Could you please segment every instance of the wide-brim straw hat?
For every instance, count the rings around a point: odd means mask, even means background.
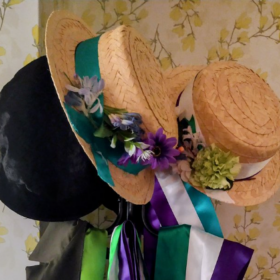
[[[124,108],[131,112],[138,112],[143,118],[143,130],[154,133],[162,126],[167,137],[178,137],[178,128],[174,108],[170,103],[169,95],[174,94],[179,95],[180,91],[174,93],[174,90],[181,90],[177,87],[173,88],[167,86],[166,78],[148,43],[133,28],[124,26],[119,27],[102,35],[99,40],[98,47],[99,64],[101,76],[105,81],[104,96],[104,104],[116,108]],[[63,110],[64,97],[67,93],[65,86],[69,82],[65,76],[72,77],[75,72],[75,51],[78,44],[96,36],[82,19],[66,11],[59,11],[51,13],[46,28],[46,51],[51,73]],[[150,200],[153,193],[155,176],[153,171],[149,168],[142,171],[136,176],[125,172],[108,162],[111,175],[115,185],[114,190],[123,197],[134,204],[145,204]],[[96,164],[90,145],[73,130],[79,142],[94,165]],[[184,78],[179,75],[178,79],[182,89],[187,85],[188,77]]]
[[[229,151],[234,155],[239,157],[240,163],[254,164],[270,160],[261,171],[250,178],[234,181],[233,186],[230,190],[226,191],[220,190],[210,190],[197,186],[194,187],[212,198],[229,203],[242,206],[253,205],[261,203],[265,201],[277,191],[280,185],[280,112],[279,99],[266,82],[250,69],[235,62],[215,62],[206,67],[182,70],[181,72],[185,71],[189,78],[192,87],[191,91],[194,110],[195,118],[205,139],[207,145],[215,144],[224,151]],[[176,103],[178,96],[173,95],[173,104]],[[171,75],[176,75],[175,70]]]

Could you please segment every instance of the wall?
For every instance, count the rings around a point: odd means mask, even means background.
[[[37,0],[0,0],[1,9],[0,20],[0,90],[13,76],[19,69],[37,57],[38,49],[36,46],[38,43],[38,14],[39,9]],[[36,246],[39,239],[39,223],[35,221],[24,218],[18,215],[6,207],[0,201],[0,279],[11,280],[25,280],[25,267],[35,263],[28,261],[28,256]]]

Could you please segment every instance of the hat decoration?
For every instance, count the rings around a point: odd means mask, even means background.
[[[66,76],[71,84],[64,85],[69,92],[65,96],[65,108],[71,123],[78,134],[90,144],[96,161],[98,173],[101,178],[110,185],[115,186],[109,170],[107,160],[111,162],[116,166],[126,172],[136,175],[142,170],[149,166],[153,169],[159,168],[161,170],[169,168],[169,163],[176,163],[175,157],[180,154],[179,150],[173,148],[178,140],[174,137],[167,138],[160,127],[155,134],[149,132],[145,138],[145,130],[141,128],[142,118],[140,114],[133,112],[129,112],[125,109],[119,108],[115,108],[104,105],[104,97],[102,92],[106,81],[103,80],[100,75],[98,59],[98,53],[91,53],[94,67],[91,71],[95,76],[83,76],[88,73],[88,64],[83,63],[85,49],[90,49],[97,50],[98,46],[99,36],[79,44],[76,50],[75,57],[75,71],[73,80]]]
[[[81,19],[65,11],[51,14],[46,29],[46,50],[50,69],[60,102],[74,133],[85,152],[97,170],[100,177],[111,186],[116,192],[129,201],[135,204],[146,204],[151,198],[154,186],[155,174],[152,168],[168,168],[170,162],[175,162],[175,157],[181,153],[175,149],[177,141],[177,124],[173,106],[170,106],[169,94],[170,90],[166,85],[166,77],[146,40],[132,28],[125,26],[121,26],[97,37]],[[188,78],[181,78],[180,88],[187,85]],[[164,149],[163,153],[157,150],[155,144],[159,144]],[[84,89],[88,81],[92,87],[96,83],[94,88]],[[180,89],[176,88],[178,95]]]
[[[65,97],[65,106],[69,119],[79,135],[89,143],[95,156],[98,173],[103,180],[112,186],[115,186],[107,164],[107,159],[124,171],[135,175],[148,166],[154,169],[164,170],[169,168],[170,164],[174,164],[178,161],[185,160],[178,165],[186,169],[183,176],[189,173],[187,180],[192,184],[202,186],[203,188],[228,190],[232,188],[233,182],[241,170],[240,159],[229,152],[225,152],[213,144],[207,148],[204,138],[194,117],[193,109],[185,109],[193,107],[191,98],[183,107],[190,115],[189,120],[185,117],[180,126],[181,134],[178,139],[183,139],[182,145],[176,149],[172,148],[178,143],[175,137],[167,138],[160,127],[155,134],[149,132],[145,138],[146,132],[141,128],[142,118],[141,114],[129,112],[125,109],[115,108],[104,105],[104,97],[102,92],[106,82],[101,78],[98,63],[98,53],[91,54],[94,65],[92,73],[97,74],[91,77],[87,76],[80,77],[78,73],[87,73],[88,65],[83,63],[85,49],[97,50],[99,37],[79,43],[75,53],[75,65],[76,71],[72,80],[65,74],[71,84],[64,85],[68,91]],[[82,132],[86,130],[94,136],[87,135]],[[81,115],[77,116],[77,110]]]

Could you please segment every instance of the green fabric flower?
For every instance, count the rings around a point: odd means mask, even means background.
[[[225,152],[220,149],[213,144],[212,145],[201,150],[199,152],[192,165],[192,169],[193,169],[190,180],[191,184],[205,188],[207,187],[213,189],[230,189],[232,185],[231,183],[240,171],[241,166],[239,163],[239,157],[235,157],[229,152]]]

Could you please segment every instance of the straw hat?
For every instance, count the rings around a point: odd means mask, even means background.
[[[215,199],[238,205],[253,205],[263,202],[273,195],[280,186],[280,111],[279,100],[267,83],[251,70],[234,62],[216,62],[202,69],[192,73],[192,85],[189,91],[192,99],[194,111],[195,119],[205,140],[206,145],[214,144],[224,151],[229,151],[239,158],[241,164],[253,164],[253,166],[264,163],[263,168],[251,177],[239,181],[235,181],[232,188],[228,191],[210,190],[201,187],[193,186],[200,191]],[[187,106],[180,102],[179,107]],[[174,96],[173,103],[178,98]]]
[[[101,76],[105,81],[104,96],[104,103],[109,106],[117,108],[124,108],[131,112],[138,112],[142,117],[145,131],[155,133],[158,128],[162,127],[167,137],[177,136],[177,124],[173,106],[170,106],[169,92],[160,66],[148,44],[133,28],[121,26],[111,31],[107,32],[101,36],[98,45],[99,64]],[[75,64],[74,57],[76,48],[79,43],[96,36],[88,26],[81,19],[66,11],[56,11],[50,16],[46,29],[46,51],[53,80],[63,109],[64,96],[68,93],[64,85],[69,83],[65,75],[72,77],[75,72]],[[148,202],[152,196],[154,183],[154,171],[146,169],[135,175],[124,172],[109,162],[109,168],[115,185],[114,190],[129,201],[138,204],[143,204]],[[74,132],[79,142],[92,162],[96,167],[96,163],[89,144]],[[185,87],[188,80],[181,77],[181,87]],[[176,92],[177,97],[181,92]]]

